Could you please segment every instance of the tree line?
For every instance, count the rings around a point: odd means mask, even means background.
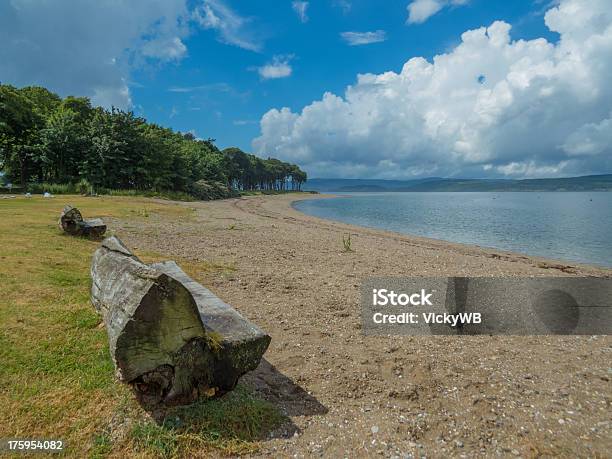
[[[11,182],[18,183],[25,189],[34,184],[68,184],[85,183],[94,190],[113,189],[184,192],[203,199],[228,196],[243,190],[300,190],[307,179],[307,174],[297,166],[272,158],[264,159],[244,152],[237,148],[218,149],[211,138],[204,140],[195,138],[191,133],[183,133],[151,123],[129,111],[93,107],[88,98],[69,96],[63,99],[43,87],[31,86],[20,88],[0,84],[0,169]]]

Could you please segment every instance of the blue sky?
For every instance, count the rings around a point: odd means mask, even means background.
[[[194,130],[199,136],[216,138],[220,147],[237,146],[250,152],[252,139],[258,135],[260,117],[271,108],[287,106],[295,112],[329,91],[340,95],[346,86],[354,83],[358,73],[380,73],[390,70],[398,71],[410,57],[422,56],[428,59],[458,44],[461,32],[503,19],[513,25],[513,38],[532,38],[544,36],[554,41],[558,38],[544,26],[542,4],[523,0],[509,2],[505,1],[475,0],[466,5],[446,7],[420,24],[408,24],[407,2],[354,0],[350,2],[318,1],[308,2],[306,22],[302,22],[289,1],[242,2],[234,0],[224,2],[235,14],[251,22],[243,33],[244,39],[260,48],[255,51],[227,42],[219,32],[213,29],[195,30],[183,41],[189,52],[180,62],[140,69],[133,73],[130,89],[136,112],[155,122],[183,131]],[[256,69],[273,61],[276,56],[287,59],[292,71],[289,77],[262,80]],[[366,32],[385,31],[386,41],[351,47],[340,35],[344,32]]]
[[[428,176],[471,177],[551,177],[612,172],[612,88],[608,82],[612,69],[612,10],[608,0],[314,0],[310,1],[270,0],[259,2],[226,0],[8,0],[0,3],[0,81],[18,86],[39,84],[59,93],[90,96],[94,104],[131,109],[151,121],[205,138],[214,137],[220,147],[236,146],[264,157],[271,156],[299,164],[313,177],[382,178],[398,179]]]

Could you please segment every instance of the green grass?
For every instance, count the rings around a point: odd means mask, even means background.
[[[351,235],[349,232],[346,237],[344,234],[342,237],[343,247],[343,251],[346,252],[353,252],[352,246]]]
[[[146,190],[124,189],[115,189],[95,188],[94,191],[101,196],[147,197],[154,198],[167,199],[179,201],[195,201],[198,199],[188,193],[165,190]],[[33,194],[42,194],[47,191],[53,195],[62,195],[75,194],[79,193],[82,186],[79,184],[63,184],[41,183],[31,183],[26,186],[26,190]],[[15,187],[11,194],[23,194],[23,189]],[[92,189],[88,184],[87,188]]]
[[[229,454],[251,453],[256,451],[256,442],[264,438],[267,433],[281,424],[284,419],[272,404],[257,399],[246,387],[238,386],[234,391],[218,399],[204,400],[187,407],[177,408],[167,416],[165,421],[161,424],[146,420],[135,423],[131,431],[135,451],[152,451],[161,457],[181,457],[193,450],[217,450]]]
[[[95,457],[116,456],[171,457],[177,455],[193,456],[207,450],[216,454],[237,454],[256,451],[259,439],[283,420],[274,407],[258,399],[244,387],[219,399],[202,402],[191,407],[176,410],[180,425],[171,420],[161,425],[154,424],[137,404],[129,390],[115,380],[113,366],[109,356],[106,332],[89,301],[90,282],[89,263],[99,242],[63,235],[56,225],[59,213],[65,202],[75,205],[88,217],[143,219],[149,216],[191,219],[192,209],[170,203],[159,203],[145,198],[64,196],[52,199],[20,198],[0,201],[0,438],[26,438],[62,439],[67,446],[66,455]],[[227,269],[220,265],[175,260],[194,278],[206,271]],[[156,254],[138,253],[147,262],[163,259]]]
[[[198,200],[197,198],[187,193],[182,192],[170,191],[125,190],[118,189],[114,190],[102,190],[97,193],[102,195],[136,197],[145,197],[165,199],[180,201],[185,201],[189,202]]]
[[[98,196],[145,197],[189,202],[200,200],[195,196],[185,192],[150,190],[120,189],[109,189],[99,188],[94,190]],[[79,184],[60,184],[38,183],[30,183],[26,188],[28,192],[35,194],[42,194],[47,191],[53,195],[62,195],[75,194],[79,192]],[[246,190],[242,191],[233,192],[235,196],[274,195],[292,193],[304,193],[317,194],[317,192],[310,191],[286,190]],[[14,187],[10,194],[23,194],[21,187]],[[1,188],[0,192],[8,193],[7,189]],[[213,197],[205,200],[216,199]]]

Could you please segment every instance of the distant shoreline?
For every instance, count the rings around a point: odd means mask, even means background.
[[[325,179],[313,178],[308,181],[307,188],[322,192],[519,192],[547,192],[612,191],[612,174],[602,174],[576,177],[536,179],[469,179],[433,177],[409,180],[352,179]]]
[[[393,189],[377,190],[348,190],[332,190],[328,191],[304,190],[306,192],[314,192],[324,194],[359,193],[608,193],[612,192],[612,189],[574,190],[451,190],[429,190],[425,191],[419,190],[397,190]]]

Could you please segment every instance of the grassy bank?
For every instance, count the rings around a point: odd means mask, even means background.
[[[256,398],[249,388],[240,386],[236,391],[218,400],[205,401],[187,408],[178,409],[161,425],[155,424],[137,405],[128,389],[114,381],[114,369],[109,356],[106,332],[89,301],[89,262],[98,242],[63,235],[57,227],[56,222],[63,204],[69,202],[79,208],[85,216],[129,218],[134,221],[158,215],[190,220],[192,211],[185,207],[154,202],[145,198],[65,196],[61,198],[45,199],[39,197],[0,200],[0,438],[30,438],[59,439],[65,442],[67,455],[97,457],[134,455],[167,457],[216,453],[233,454],[256,451],[260,439],[283,421],[275,406]],[[177,259],[187,272],[195,278],[207,271],[227,268]],[[138,253],[147,262],[161,259],[156,253]]]
[[[258,190],[236,191],[224,193],[215,192],[212,190],[205,191],[198,196],[182,192],[166,191],[123,189],[102,189],[96,191],[96,194],[102,197],[112,197],[119,196],[136,198],[140,197],[155,198],[188,202],[202,200],[206,201],[211,200],[243,196],[268,195],[274,195],[292,193],[299,193],[316,194],[319,192],[311,191],[283,190]],[[27,189],[29,193],[42,195],[45,192],[55,195],[73,195],[80,194],[77,185],[70,184],[66,185],[62,184],[38,184]],[[26,191],[20,187],[14,187],[10,189],[0,186],[0,195],[4,194],[11,195],[23,195]],[[94,193],[82,192],[83,195]]]

